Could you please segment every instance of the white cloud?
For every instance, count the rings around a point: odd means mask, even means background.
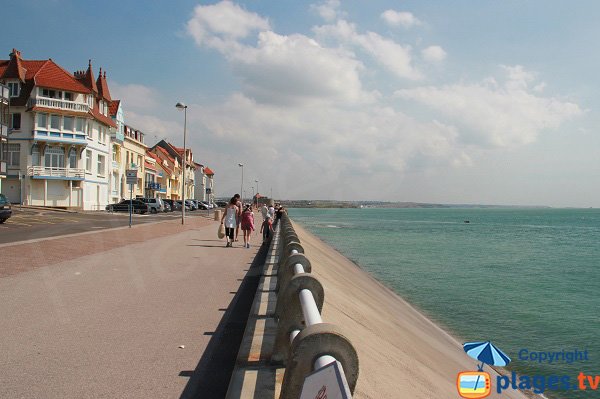
[[[114,99],[121,100],[126,113],[128,108],[136,108],[141,109],[158,107],[160,104],[160,95],[152,88],[138,84],[120,84],[117,82],[111,82],[110,86],[111,96]]]
[[[222,1],[216,4],[204,6],[200,5],[195,7],[193,17],[187,22],[187,31],[194,39],[199,46],[206,46],[219,49],[224,49],[231,45],[235,46],[238,40],[248,37],[253,32],[271,29],[268,20],[255,13],[248,12],[230,1]]]
[[[465,84],[461,83],[437,87],[431,86],[399,90],[395,93],[400,98],[417,101],[428,106],[462,127],[462,140],[471,144],[500,147],[522,145],[534,142],[542,130],[556,128],[565,121],[579,115],[583,112],[577,104],[554,97],[544,97],[534,94],[535,90],[530,90],[528,85],[534,82],[535,75],[520,66],[513,67],[503,67],[507,75],[505,82],[501,84],[493,78],[489,78],[480,83]]]
[[[386,23],[392,26],[402,26],[405,28],[412,28],[410,27],[421,25],[421,21],[417,18],[410,12],[399,12],[391,9],[383,12],[380,16]]]
[[[429,62],[440,62],[446,59],[447,54],[441,46],[433,45],[435,46],[430,46],[422,50],[421,53],[424,59]]]
[[[387,69],[399,77],[411,80],[418,80],[424,76],[412,64],[412,48],[409,46],[404,46],[373,32],[368,32],[364,34],[358,33],[355,25],[344,20],[340,20],[334,25],[326,25],[313,28],[313,30],[319,39],[326,41],[330,38],[337,40],[347,45],[351,45],[356,46],[366,52]]]
[[[330,22],[336,19],[338,15],[339,10],[341,3],[339,0],[327,0],[321,4],[313,4],[309,7],[315,11],[326,21]]]

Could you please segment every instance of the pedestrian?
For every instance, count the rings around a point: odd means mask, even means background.
[[[236,243],[238,240],[239,232],[243,207],[242,203],[240,199],[240,194],[236,193],[233,198],[237,199],[236,200],[236,204],[238,208],[238,212],[236,218],[236,222],[235,239]]]
[[[225,224],[226,241],[227,239],[226,247],[232,247],[234,239],[234,230],[235,230],[238,212],[238,208],[237,203],[238,201],[236,197],[232,197],[229,202],[221,219],[221,224]]]
[[[270,205],[269,208],[269,215],[270,215],[272,220],[274,219],[275,215],[275,209],[273,205]]]
[[[261,211],[263,222],[265,221],[269,213],[269,212],[268,208],[266,204],[263,204]]]
[[[280,220],[284,213],[286,213],[286,212],[283,206],[280,206],[276,213],[276,219],[279,220]]]
[[[267,215],[262,223],[260,232],[263,234],[263,244],[266,244],[269,240],[273,232],[272,224],[272,220],[270,216],[268,215]]]
[[[241,228],[243,232],[244,246],[246,248],[250,248],[250,243],[249,243],[252,231],[254,231],[254,215],[252,209],[252,205],[247,203],[243,212],[242,211],[241,222]]]

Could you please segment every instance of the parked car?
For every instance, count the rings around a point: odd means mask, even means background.
[[[148,204],[149,211],[152,213],[156,213],[163,212],[164,208],[164,206],[161,198],[140,198],[138,199]]]
[[[171,211],[180,211],[181,209],[181,205],[177,201],[170,199],[164,199],[163,201],[171,206]]]
[[[134,213],[138,213],[143,214],[149,212],[148,204],[138,199],[131,200],[123,200],[118,203],[106,205],[106,210],[112,212],[129,212],[130,206],[130,201]]]
[[[190,210],[193,211],[197,210],[198,208],[197,204],[193,201],[189,199],[185,199],[187,205],[188,204],[190,206]]]
[[[173,211],[170,204],[164,200],[163,199],[163,203],[164,209],[162,210],[166,213],[167,212],[173,212]]]
[[[4,194],[0,194],[0,224],[4,223],[6,220],[12,216],[12,210],[10,200],[9,202],[7,198]]]
[[[205,209],[212,209],[213,207],[213,205],[206,201],[201,201],[199,202],[205,206],[204,210]]]
[[[194,200],[196,203],[198,207],[198,209],[202,210],[206,210],[210,208],[204,203],[204,202],[196,200]]]
[[[223,208],[227,207],[227,204],[229,204],[225,201],[216,201],[216,205],[217,207],[221,207]]]
[[[185,211],[189,211],[191,210],[191,206],[190,205],[187,201],[186,199]],[[180,200],[176,200],[178,201],[174,201],[179,205],[180,210],[182,206],[182,201]]]

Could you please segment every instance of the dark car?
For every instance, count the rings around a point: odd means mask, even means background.
[[[130,200],[123,200],[118,203],[106,205],[106,210],[112,212],[129,212],[130,206]],[[133,212],[143,214],[149,212],[149,208],[147,204],[142,201],[137,199],[131,200],[131,205],[133,208]]]
[[[4,194],[0,194],[0,224],[5,222],[6,220],[12,216],[12,212],[11,205],[7,198]]]
[[[181,205],[174,200],[170,199],[164,199],[163,201],[167,204],[169,204],[171,208],[171,212],[174,211],[180,211],[181,209]]]
[[[173,209],[172,209],[170,204],[168,203],[163,199],[163,212],[173,212]]]
[[[216,201],[216,206],[224,208],[227,207],[228,203],[225,201]]]
[[[199,201],[195,200],[196,203],[198,207],[198,209],[202,210],[206,210],[210,209],[207,204],[201,201]]]
[[[186,200],[185,210],[188,211],[192,210],[191,209],[191,204]],[[179,205],[180,210],[182,206],[182,201],[180,200],[176,200],[178,201],[174,201]]]
[[[187,199],[186,198],[186,203],[190,208],[191,212],[192,211],[198,210],[198,206],[197,205],[193,200]]]

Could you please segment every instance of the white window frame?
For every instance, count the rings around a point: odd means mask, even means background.
[[[69,116],[63,116],[63,130],[66,131],[73,132],[75,129],[75,117]],[[70,124],[71,125],[69,129],[69,127],[67,127],[67,121],[71,121]]]
[[[48,130],[48,114],[46,113],[37,113],[36,116],[36,126],[38,129],[47,130]],[[45,118],[45,122],[44,124],[40,124],[40,118],[43,118],[41,117]]]
[[[7,166],[10,167],[19,167],[20,165],[20,147],[21,147],[20,143],[9,143],[7,146]]]
[[[20,83],[18,82],[8,82],[7,85],[9,89],[9,97],[13,98],[15,97],[19,97],[20,93]]]
[[[106,156],[98,154],[97,159],[97,176],[101,177],[105,177],[106,175]]]
[[[92,160],[93,154],[91,150],[86,150],[86,172],[87,174],[91,174],[92,172]]]
[[[60,131],[61,125],[61,116],[59,115],[54,114],[50,114],[50,118],[49,129],[50,130]],[[58,120],[57,127],[55,127],[53,126],[53,120]]]

